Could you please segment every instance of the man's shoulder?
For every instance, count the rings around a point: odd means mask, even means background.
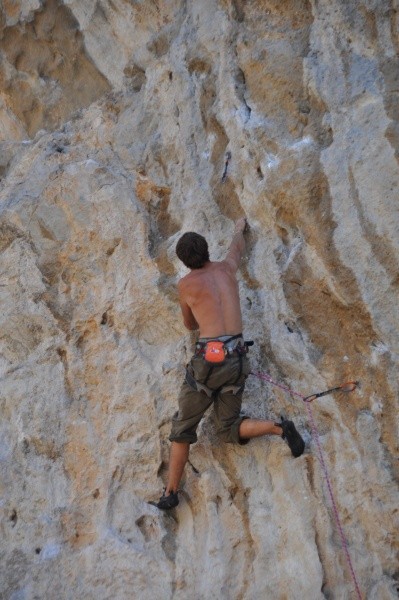
[[[190,272],[181,278],[177,283],[178,288],[181,288],[185,286],[191,279],[191,277],[192,273]]]
[[[227,259],[220,261],[215,261],[209,262],[207,266],[203,268],[199,269],[194,269],[180,279],[177,284],[179,288],[183,288],[196,283],[202,281],[207,278],[210,273],[217,271],[232,271],[232,266]]]
[[[197,285],[197,284],[202,285],[201,282],[205,281],[207,277],[210,270],[208,266],[208,268],[194,269],[180,279],[177,284],[179,290],[190,288]],[[213,262],[212,265],[216,265]]]
[[[224,260],[218,262],[217,264],[219,269],[225,271],[232,272],[234,275],[236,270],[235,265],[229,258],[225,258]]]
[[[190,289],[195,281],[195,277],[192,272],[191,272],[184,276],[178,281],[177,286],[180,295],[181,295],[186,291]]]

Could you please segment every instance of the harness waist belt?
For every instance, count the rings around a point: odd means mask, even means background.
[[[215,341],[222,342],[228,352],[231,352],[239,346],[244,346],[244,339],[241,333],[235,335],[231,336],[232,335],[226,335],[218,336],[214,338],[210,337],[204,338],[199,338],[197,346],[200,346],[201,348],[205,347],[208,342]]]
[[[252,341],[245,341],[241,333],[233,336],[226,335],[220,336],[213,338],[200,338],[196,344],[195,354],[198,356],[204,354],[207,343],[211,341],[218,341],[223,342],[226,349],[226,357],[235,355],[240,354],[245,354],[248,352],[248,348],[255,343]]]

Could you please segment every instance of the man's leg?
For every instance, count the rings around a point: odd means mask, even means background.
[[[249,419],[249,418],[242,421],[239,428],[239,437],[242,439],[249,439],[265,435],[275,435],[282,436],[283,432],[282,427],[278,426],[273,422],[265,420]]]
[[[242,391],[236,394],[222,391],[218,397],[214,404],[216,418],[218,425],[218,432],[224,441],[245,444],[252,438],[268,435],[274,435],[281,436],[288,444],[294,457],[298,457],[303,454],[305,447],[305,443],[297,430],[293,422],[282,418],[281,423],[277,423],[267,420],[253,419],[241,416],[241,407]]]
[[[153,504],[162,510],[168,510],[174,508],[179,504],[178,489],[183,472],[189,456],[189,442],[182,442],[172,441],[170,453],[169,469],[167,486],[163,494],[158,502]]]
[[[245,440],[265,435],[280,435],[288,444],[294,457],[298,457],[303,454],[305,447],[304,441],[292,421],[286,420],[282,418],[281,425],[270,421],[251,419],[246,419],[241,422],[238,431],[240,439]]]
[[[165,496],[168,496],[172,492],[177,492],[189,454],[189,448],[190,444],[187,442],[177,442],[173,441],[171,444],[169,468],[168,479],[168,483],[165,492]]]

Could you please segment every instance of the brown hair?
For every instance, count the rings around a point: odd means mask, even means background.
[[[190,269],[201,269],[209,260],[209,254],[207,240],[202,236],[194,232],[186,232],[179,240],[176,246],[176,253],[179,259]]]

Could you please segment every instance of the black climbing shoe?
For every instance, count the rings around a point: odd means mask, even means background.
[[[305,447],[304,441],[292,421],[286,420],[281,416],[281,423],[275,423],[283,429],[282,437],[287,443],[291,450],[293,456],[298,457],[302,455],[304,451]]]
[[[168,496],[165,496],[165,491],[158,502],[153,504],[158,508],[162,510],[168,510],[174,508],[179,504],[178,493],[176,492],[170,492]]]

